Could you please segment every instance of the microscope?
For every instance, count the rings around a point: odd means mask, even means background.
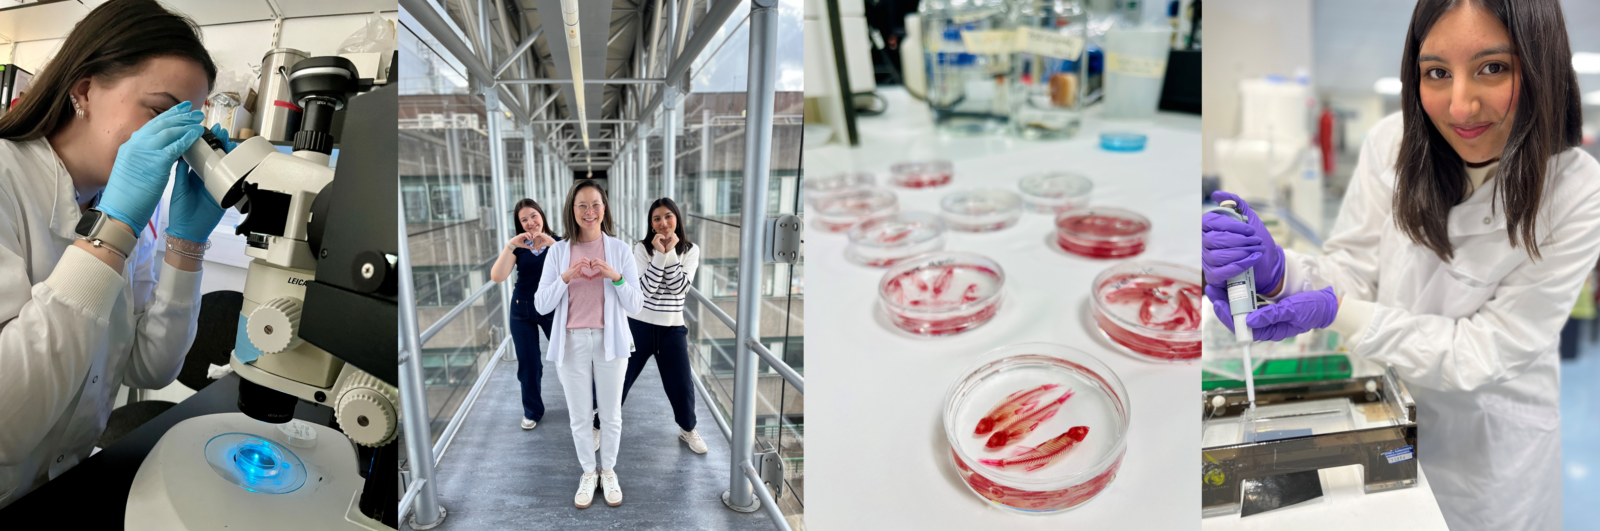
[[[304,112],[289,155],[264,138],[254,136],[225,153],[221,141],[208,132],[183,155],[221,208],[235,207],[245,216],[235,230],[247,238],[246,254],[251,257],[230,365],[241,377],[237,413],[205,415],[182,421],[168,431],[141,464],[129,493],[125,523],[129,530],[389,530],[397,527],[397,334],[397,162],[395,158],[397,111],[395,69],[382,79],[361,78],[355,65],[344,57],[330,56],[302,59],[287,73],[290,91]],[[333,428],[292,419],[300,400],[333,409],[336,422]],[[338,170],[328,167],[336,137],[341,149]],[[342,131],[331,130],[339,111],[344,118]]]

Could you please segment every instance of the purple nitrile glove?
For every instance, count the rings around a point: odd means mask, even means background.
[[[1339,308],[1339,300],[1330,287],[1321,290],[1299,293],[1283,298],[1275,304],[1269,305],[1256,310],[1247,316],[1246,323],[1252,328],[1255,339],[1259,341],[1277,341],[1304,333],[1313,329],[1324,328],[1332,324]]]
[[[1227,295],[1224,288],[1208,284],[1203,287],[1205,295],[1211,302],[1215,314],[1219,319],[1231,332],[1235,331]]]
[[[1212,193],[1212,199],[1219,203],[1225,200],[1233,200],[1239,205],[1248,222],[1241,222],[1220,213],[1206,213],[1202,219],[1202,258],[1206,284],[1221,287],[1225,286],[1226,280],[1250,268],[1254,269],[1255,284],[1258,292],[1265,294],[1277,287],[1284,274],[1284,257],[1282,249],[1276,244],[1256,213],[1239,196],[1222,191]]]

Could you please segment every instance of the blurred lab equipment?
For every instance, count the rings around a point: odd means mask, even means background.
[[[1313,146],[1311,134],[1312,113],[1316,104],[1307,77],[1302,74],[1292,81],[1277,75],[1240,81],[1240,134],[1234,138],[1216,140],[1214,146],[1221,188],[1235,193],[1253,206],[1276,240],[1291,248],[1299,244],[1320,247],[1320,235],[1323,230],[1323,167],[1321,150]]]
[[[1014,48],[1012,25],[1005,0],[925,0],[919,11],[926,64],[926,100],[933,113],[934,125],[940,132],[961,135],[979,135],[995,132],[1007,124],[1010,106],[1003,86],[1011,68],[1011,53]]]
[[[1170,28],[1152,27],[1113,28],[1105,34],[1106,48],[1104,105],[1106,119],[1144,119],[1152,117],[1157,110],[1164,79],[1172,32]]]
[[[272,141],[288,141],[298,129],[301,109],[293,103],[289,90],[287,76],[288,69],[308,57],[306,52],[290,48],[279,48],[268,51],[263,57],[257,95],[254,128],[258,134]]]
[[[0,116],[4,114],[28,89],[30,85],[32,74],[14,64],[0,65]]]
[[[1077,0],[1027,0],[1014,4],[1015,52],[1012,56],[1013,69],[1009,77],[1012,131],[1019,136],[1032,139],[1067,138],[1074,135],[1081,124],[1087,72],[1086,50],[1089,16]]]

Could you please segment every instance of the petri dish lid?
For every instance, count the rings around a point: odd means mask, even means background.
[[[976,189],[970,190],[958,191],[945,196],[941,201],[941,208],[945,213],[964,216],[981,216],[1014,212],[1020,210],[1021,198],[1017,193],[1000,189]]]
[[[854,245],[885,250],[914,247],[939,238],[946,232],[946,226],[942,219],[932,214],[923,212],[901,212],[897,214],[864,221],[852,227],[848,232],[849,241]]]
[[[893,192],[886,189],[874,187],[848,190],[831,195],[820,200],[814,205],[820,215],[833,217],[869,215],[889,208],[897,204],[897,197]]]
[[[1019,182],[1019,187],[1025,195],[1054,200],[1076,198],[1088,195],[1093,190],[1093,183],[1086,177],[1079,174],[1063,172],[1046,172],[1032,174],[1025,177]]]
[[[813,199],[849,190],[873,187],[875,180],[873,174],[865,172],[842,172],[814,178],[806,178],[804,187],[807,198]]]
[[[1106,207],[1087,207],[1067,211],[1057,215],[1056,223],[1059,233],[1083,239],[1113,242],[1141,238],[1149,233],[1151,226],[1150,220],[1141,215],[1125,209]]]
[[[1132,152],[1136,152],[1144,150],[1147,138],[1144,134],[1125,132],[1105,132],[1100,135],[1102,148],[1111,151]]]
[[[892,165],[890,169],[891,173],[896,176],[905,175],[948,174],[953,172],[953,165],[951,161],[944,159],[929,159],[927,160],[917,160],[900,162]]]

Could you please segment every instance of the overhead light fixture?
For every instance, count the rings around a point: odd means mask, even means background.
[[[1401,93],[1402,85],[1401,79],[1394,77],[1381,78],[1374,82],[1373,89],[1377,94],[1384,95],[1398,95]]]
[[[1577,74],[1600,74],[1600,53],[1588,52],[1577,52],[1572,55],[1572,65]]]
[[[561,0],[562,14],[565,26],[571,72],[572,83],[581,137],[586,150],[590,144],[587,132],[587,124],[585,110],[585,95],[581,53],[578,4],[577,0]]]

